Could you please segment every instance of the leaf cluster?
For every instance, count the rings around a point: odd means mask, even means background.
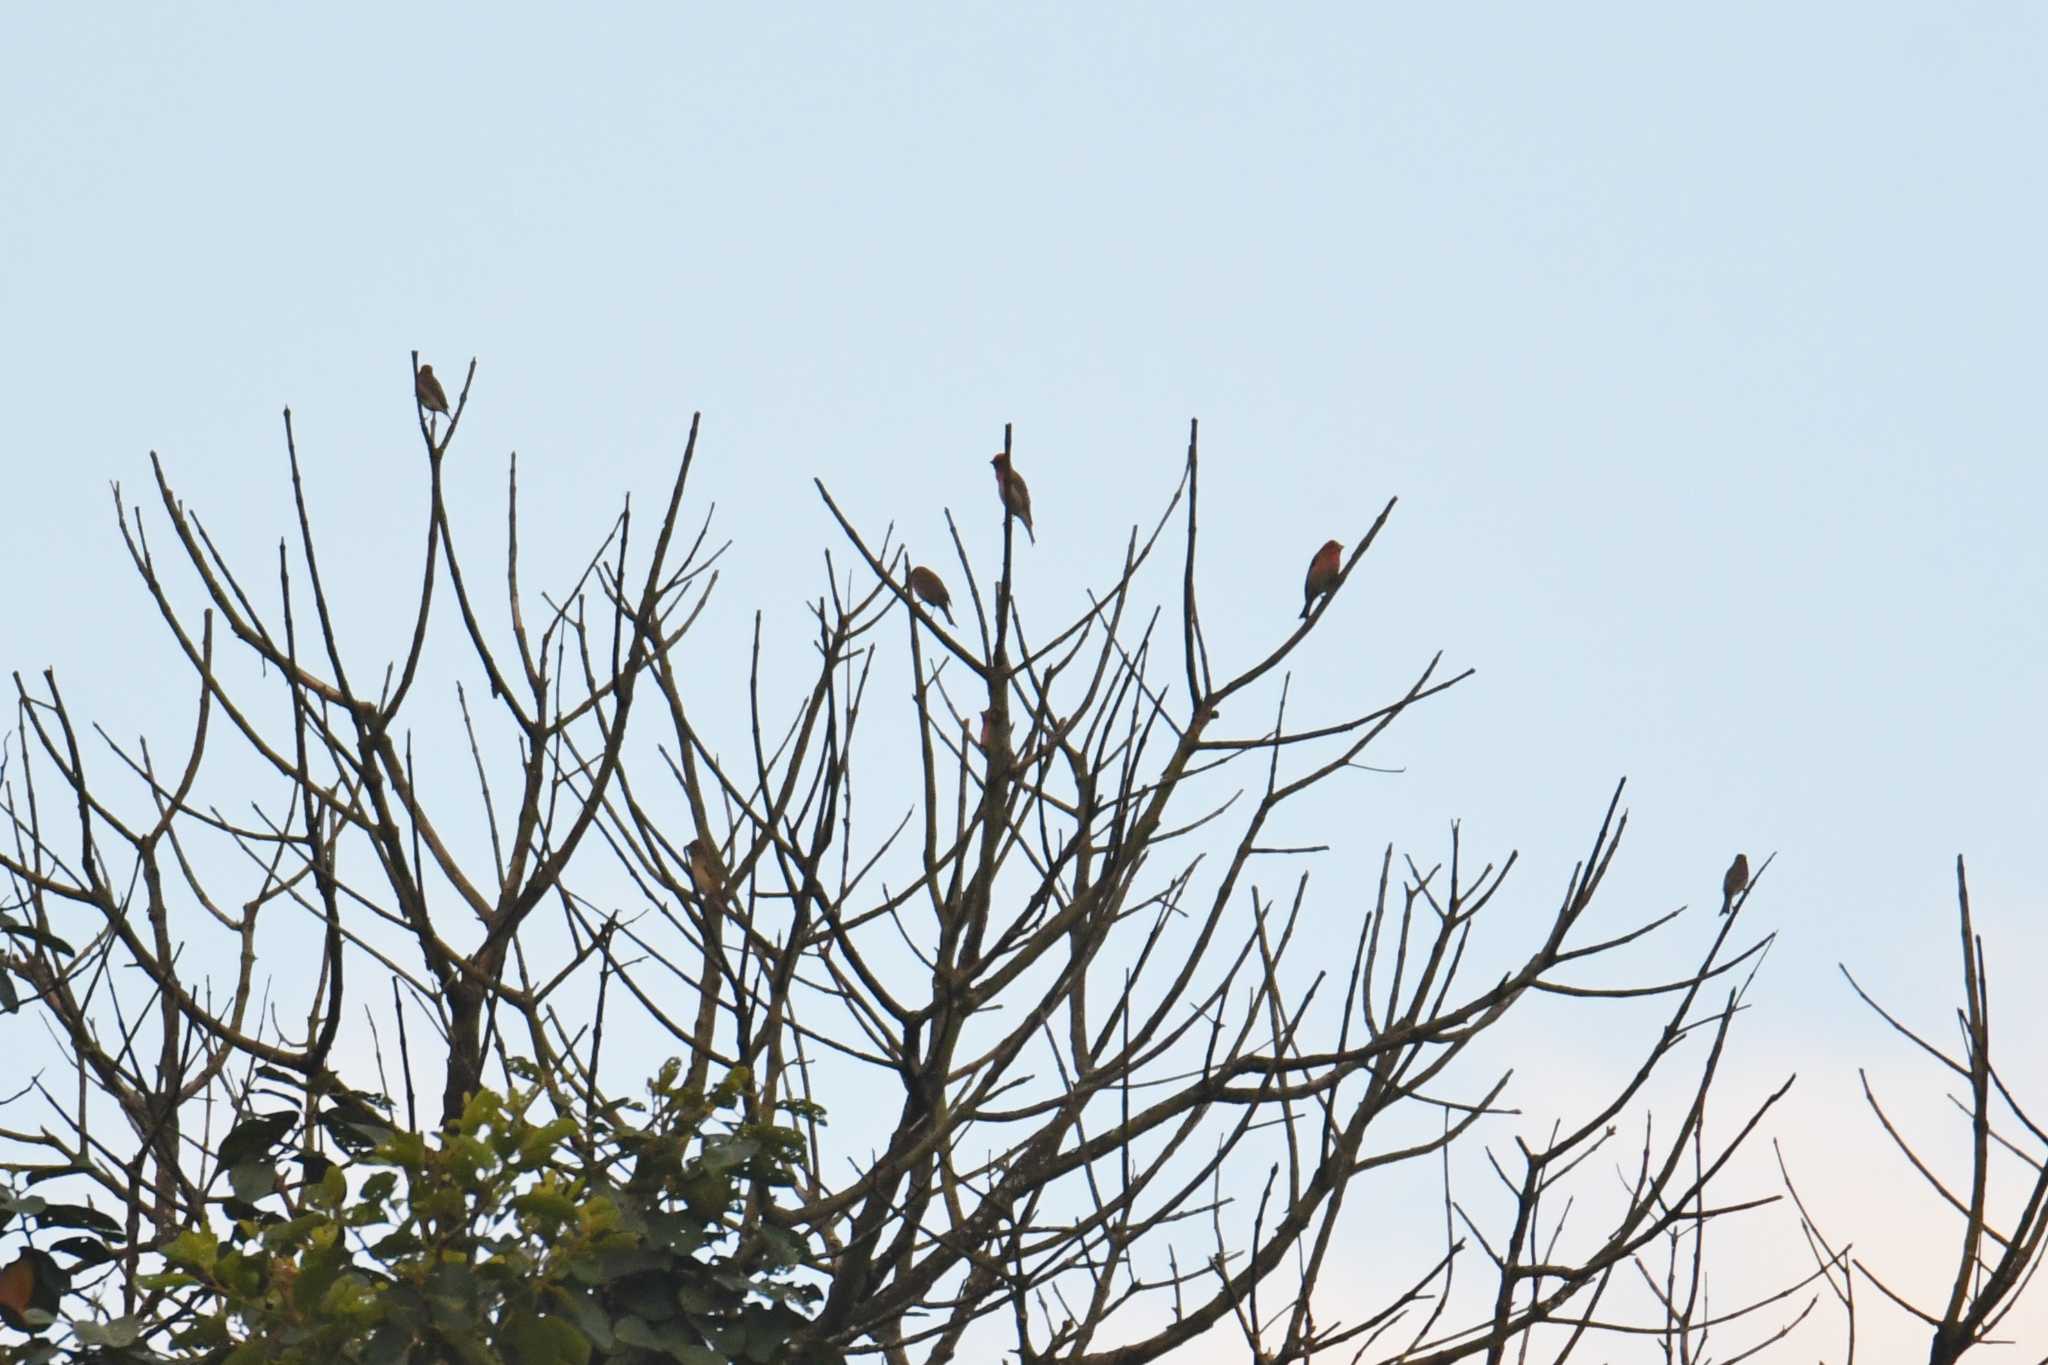
[[[772,1209],[776,1192],[796,1182],[804,1143],[791,1128],[720,1116],[742,1106],[750,1078],[736,1069],[708,1093],[683,1086],[673,1060],[649,1084],[647,1102],[620,1102],[584,1116],[545,1112],[542,1087],[476,1093],[458,1120],[431,1135],[389,1127],[357,1096],[319,1115],[324,1132],[353,1135],[339,1160],[291,1145],[300,1117],[290,1111],[246,1116],[220,1142],[216,1168],[233,1193],[219,1202],[232,1217],[224,1228],[192,1227],[154,1249],[162,1268],[135,1276],[145,1307],[110,1319],[65,1321],[57,1309],[79,1268],[117,1258],[113,1222],[35,1252],[36,1304],[11,1324],[32,1331],[68,1326],[71,1344],[42,1339],[0,1351],[0,1362],[36,1365],[64,1358],[128,1365],[192,1362],[210,1365],[396,1365],[450,1361],[473,1365],[584,1365],[588,1362],[815,1365],[839,1358],[803,1340],[820,1289],[798,1279],[804,1246],[770,1215],[739,1234],[747,1209]],[[60,1227],[67,1213],[30,1195],[0,1203],[0,1218],[31,1216]],[[51,1251],[66,1252],[74,1266],[62,1270]]]

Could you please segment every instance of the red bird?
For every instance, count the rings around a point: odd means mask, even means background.
[[[1333,592],[1342,571],[1342,543],[1332,539],[1325,543],[1313,557],[1307,573],[1304,588],[1305,600],[1300,619],[1307,620],[1319,598]]]
[[[442,386],[432,371],[431,365],[421,363],[416,374],[416,399],[424,411],[446,415],[450,411],[448,401]]]
[[[991,461],[995,471],[999,494],[1007,514],[1015,517],[1026,527],[1027,535],[1035,546],[1035,534],[1032,524],[1030,497],[1025,481],[1012,468],[1007,454],[999,452]]]
[[[943,582],[933,570],[921,565],[913,568],[908,577],[908,586],[916,596],[943,614],[949,625],[955,623],[950,611],[950,595]]]

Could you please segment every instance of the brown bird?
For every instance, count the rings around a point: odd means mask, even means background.
[[[0,1270],[0,1311],[10,1314],[8,1325],[19,1327],[18,1315],[29,1308],[34,1291],[36,1280],[33,1264],[23,1255]]]
[[[693,886],[699,895],[709,898],[723,896],[728,879],[726,869],[715,845],[709,840],[700,838],[689,841],[684,850],[689,860],[689,871]]]
[[[420,364],[416,376],[416,398],[421,408],[428,412],[446,415],[450,410],[446,395],[430,364]]]
[[[1012,468],[1007,454],[999,452],[992,458],[1000,497],[1006,512],[1017,519],[1026,527],[1027,535],[1035,546],[1035,532],[1033,528],[1030,497],[1026,483]]]
[[[1308,618],[1318,599],[1334,591],[1342,569],[1342,543],[1331,539],[1315,553],[1307,572],[1304,589],[1305,601],[1301,616],[1304,621]]]
[[[908,577],[908,586],[917,597],[942,613],[949,624],[955,623],[950,611],[950,595],[944,583],[934,571],[924,566],[917,566],[912,568]]]
[[[1749,868],[1745,853],[1738,853],[1725,873],[1722,886],[1724,901],[1721,913],[1726,915],[1731,911],[1734,899],[1746,890],[1749,882]]]
[[[54,1315],[59,1311],[68,1280],[54,1258],[41,1250],[26,1247],[13,1261],[0,1270],[0,1323],[19,1331],[30,1331],[31,1327],[23,1315],[32,1309]]]

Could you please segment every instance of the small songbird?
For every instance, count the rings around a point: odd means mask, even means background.
[[[908,585],[914,595],[942,613],[949,624],[955,624],[950,609],[950,595],[944,583],[934,571],[922,565],[912,568],[908,577]]]
[[[1012,468],[1007,454],[999,452],[992,459],[1001,500],[1006,511],[1024,525],[1031,541],[1035,546],[1035,532],[1033,528],[1029,490],[1023,478]]]
[[[1749,868],[1745,853],[1738,853],[1725,873],[1722,886],[1724,901],[1721,913],[1726,915],[1731,911],[1734,899],[1746,890],[1749,882]]]
[[[689,871],[693,886],[700,896],[719,897],[725,892],[728,874],[716,847],[710,840],[700,838],[689,841],[684,850],[689,860]]]
[[[416,377],[416,399],[424,411],[446,415],[450,410],[447,398],[442,386],[434,374],[430,364],[420,364]]]
[[[1307,620],[1318,599],[1333,592],[1342,570],[1342,543],[1332,539],[1325,543],[1315,554],[1308,569],[1305,582],[1305,600],[1300,619]]]
[[[53,1316],[59,1311],[67,1278],[51,1254],[34,1248],[24,1248],[13,1261],[0,1270],[0,1323],[15,1330],[26,1332],[32,1330],[24,1315],[31,1310],[40,1310]]]
[[[0,1313],[8,1314],[8,1326],[20,1327],[18,1315],[29,1309],[34,1292],[36,1280],[33,1263],[24,1256],[18,1258],[0,1270]]]

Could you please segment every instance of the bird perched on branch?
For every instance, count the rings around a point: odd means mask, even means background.
[[[1014,470],[1006,453],[999,452],[992,458],[1000,497],[1006,512],[1024,524],[1031,542],[1035,545],[1035,533],[1032,523],[1030,496],[1026,483]]]
[[[428,412],[446,415],[450,412],[448,400],[442,386],[433,372],[431,365],[422,363],[418,368],[416,376],[416,398],[421,408]]]
[[[1746,890],[1749,882],[1749,866],[1745,854],[1738,852],[1724,875],[1722,890],[1724,899],[1721,913],[1725,915],[1731,912],[1734,899]]]
[[[723,895],[727,884],[728,874],[715,845],[707,839],[700,838],[689,841],[684,850],[689,862],[689,870],[692,884],[700,896],[715,898]]]
[[[1342,543],[1331,539],[1315,553],[1307,572],[1304,589],[1305,600],[1300,619],[1307,620],[1319,598],[1333,592],[1342,571]]]
[[[950,595],[944,583],[934,571],[922,565],[911,568],[907,583],[915,596],[928,604],[944,615],[949,625],[955,623],[950,611]]]

